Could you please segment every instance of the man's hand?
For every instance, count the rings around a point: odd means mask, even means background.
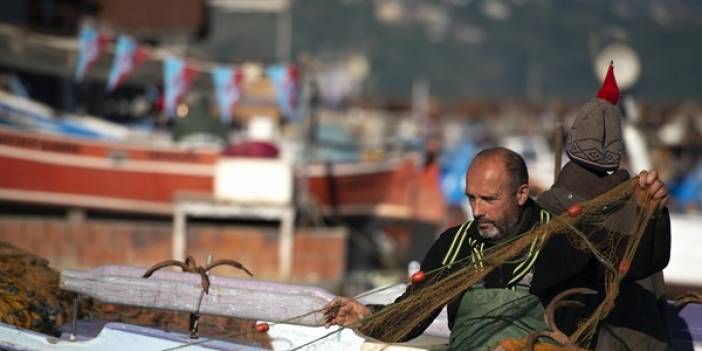
[[[332,325],[348,326],[363,318],[371,313],[370,309],[364,305],[353,299],[345,297],[336,297],[324,307],[325,325],[327,328]]]
[[[639,173],[639,184],[641,191],[638,198],[641,199],[646,197],[644,196],[650,196],[654,202],[656,211],[661,210],[667,203],[669,196],[668,190],[663,182],[659,179],[657,171],[653,170],[647,171],[644,170]]]

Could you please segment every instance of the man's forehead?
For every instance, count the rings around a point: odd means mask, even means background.
[[[493,195],[498,195],[507,187],[505,182],[497,180],[491,179],[484,179],[486,180],[468,182],[466,185],[466,195],[484,196]]]
[[[477,159],[471,164],[466,177],[475,181],[484,181],[488,180],[495,181],[506,180],[507,174],[504,163],[501,159],[494,157],[490,158]]]
[[[466,181],[466,193],[472,193],[475,195],[479,195],[498,194],[511,183],[503,163],[499,162],[478,162],[472,164],[467,174]]]
[[[489,188],[471,188],[467,187],[465,193],[466,196],[471,197],[471,196],[480,198],[491,197],[499,197],[500,193],[500,189],[496,189],[492,190]]]

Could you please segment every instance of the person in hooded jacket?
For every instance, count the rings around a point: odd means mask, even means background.
[[[621,284],[614,308],[600,324],[592,345],[597,350],[637,350],[660,351],[671,349],[671,338],[666,299],[662,292],[664,284],[662,270],[668,263],[670,256],[670,219],[666,204],[668,197],[667,189],[663,186],[650,192],[657,203],[657,211],[647,227],[627,275]],[[577,115],[566,142],[566,152],[570,160],[563,168],[553,186],[538,197],[537,202],[555,215],[566,211],[572,204],[585,202],[606,192],[630,178],[629,172],[620,168],[623,149],[621,126],[621,115],[616,105],[619,95],[611,65],[604,84],[597,96],[583,105]],[[574,250],[565,237],[554,237],[543,247],[542,256],[535,269],[552,270],[551,274],[535,276],[533,287],[538,290],[544,304],[560,292],[572,288],[587,287],[597,291],[597,295],[582,295],[571,298],[585,304],[584,308],[561,308],[556,315],[556,323],[567,335],[576,330],[578,322],[590,316],[603,298],[604,286],[604,269],[591,252]],[[627,229],[626,223],[633,217],[630,206],[623,206],[619,208],[612,208],[607,220],[603,223],[605,230],[594,230],[588,233],[594,240],[600,240],[609,232],[621,233]],[[639,174],[641,187],[647,182],[658,177],[656,171],[644,171]]]

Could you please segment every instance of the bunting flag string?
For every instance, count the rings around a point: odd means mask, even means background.
[[[283,114],[288,118],[294,120],[298,119],[299,105],[301,91],[300,86],[299,72],[296,66],[291,64],[285,65],[278,64],[269,66],[266,71],[275,89],[279,105]]]
[[[92,64],[96,62],[108,41],[108,38],[104,35],[100,33],[92,26],[87,24],[82,26],[79,36],[79,44],[78,61],[75,76],[75,81],[81,81],[86,73],[92,65]]]
[[[239,68],[235,68],[223,66],[219,66],[214,69],[212,74],[216,91],[217,102],[222,122],[226,125],[230,124],[232,119],[233,109],[235,105],[240,99],[243,81],[243,71]]]
[[[149,56],[148,52],[144,47],[140,46],[129,36],[123,34],[118,37],[116,47],[116,51],[112,66],[109,75],[107,86],[107,90],[110,92],[120,85],[120,84],[128,75],[145,61]]]
[[[140,44],[128,35],[119,34],[114,45],[114,56],[110,70],[106,90],[111,92],[118,88],[128,76],[147,60],[163,60],[164,109],[168,117],[174,116],[178,105],[198,73],[211,73],[221,120],[228,125],[233,117],[233,108],[242,97],[245,87],[245,70],[241,67],[217,64],[190,58],[182,58],[165,50]],[[279,107],[282,115],[291,120],[299,120],[301,89],[300,71],[295,64],[274,64],[266,67],[264,71],[273,85]],[[79,58],[75,76],[77,81],[81,81],[92,64],[98,60],[102,52],[113,50],[109,43],[114,42],[114,38],[100,32],[91,25],[86,24],[81,27],[79,37],[78,54]]]
[[[164,110],[168,118],[172,117],[176,115],[176,106],[180,103],[188,88],[197,74],[197,72],[193,66],[187,63],[183,59],[173,56],[164,59],[164,89],[165,93]]]

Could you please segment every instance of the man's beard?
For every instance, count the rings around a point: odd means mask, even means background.
[[[492,239],[500,239],[504,236],[502,232],[494,223],[490,223],[493,225],[489,228],[490,229],[484,230],[480,228],[480,223],[478,223],[478,229],[479,233],[483,238]]]
[[[493,225],[489,229],[484,231],[480,228],[481,220],[478,221],[478,230],[480,235],[484,238],[495,240],[499,240],[505,237],[509,231],[514,230],[518,220],[517,218],[511,218],[511,223],[506,223],[506,225],[499,225],[495,222],[491,221],[483,221],[483,223],[489,223]]]

